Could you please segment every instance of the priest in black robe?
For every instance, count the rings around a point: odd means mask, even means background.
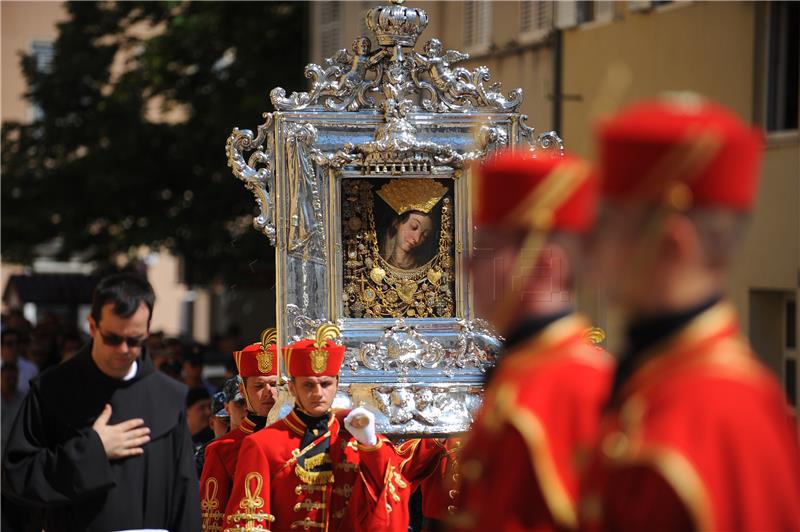
[[[106,278],[97,287],[89,320],[92,341],[73,358],[48,370],[32,381],[30,391],[15,421],[3,458],[3,494],[20,504],[39,509],[47,531],[115,531],[145,529],[194,532],[200,530],[199,486],[194,466],[192,447],[184,412],[186,387],[157,371],[142,345],[148,333],[154,298],[148,281],[124,273]]]

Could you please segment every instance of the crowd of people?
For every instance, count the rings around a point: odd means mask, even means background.
[[[392,440],[376,431],[375,414],[360,406],[346,412],[332,409],[345,352],[337,326],[324,322],[313,337],[291,343],[278,352],[274,330],[246,347],[228,346],[233,366],[219,393],[202,376],[203,353],[196,345],[180,349],[148,331],[155,298],[147,280],[126,274],[103,278],[96,290],[89,320],[90,343],[32,380],[12,425],[3,457],[3,494],[12,503],[40,508],[45,530],[155,530],[220,532],[314,530],[406,532],[410,526],[427,530],[796,530],[800,521],[800,452],[796,420],[777,382],[740,335],[735,308],[724,298],[728,272],[754,202],[763,145],[761,137],[728,110],[690,94],[634,104],[602,124],[597,135],[598,161],[593,165],[573,155],[550,156],[515,150],[495,152],[475,169],[474,247],[464,265],[471,273],[475,308],[507,339],[496,368],[487,376],[483,403],[466,438]],[[619,310],[626,324],[626,351],[615,357],[590,341],[590,323],[573,307],[576,281],[592,277],[609,306]],[[276,403],[279,364],[284,368],[295,404],[287,415],[270,425],[266,421]],[[412,521],[410,507],[415,492],[421,501],[422,522]],[[6,362],[4,330],[4,366],[22,368],[20,351]]]

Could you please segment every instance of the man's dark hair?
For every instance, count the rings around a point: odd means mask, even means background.
[[[100,280],[94,291],[92,305],[91,314],[96,323],[100,323],[102,309],[107,303],[112,303],[114,315],[124,318],[128,318],[136,312],[142,303],[146,305],[149,311],[148,323],[152,315],[155,300],[155,296],[152,288],[148,281],[142,277],[128,273],[121,273],[108,276]]]
[[[199,401],[212,398],[209,392],[205,387],[197,387],[189,390],[186,397],[186,407],[189,408]]]

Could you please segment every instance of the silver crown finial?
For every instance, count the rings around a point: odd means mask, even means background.
[[[397,45],[405,47],[413,47],[417,39],[427,26],[428,22],[427,13],[422,9],[403,6],[403,0],[392,0],[393,5],[378,6],[369,10],[365,17],[366,26],[375,33],[379,46],[393,47]]]

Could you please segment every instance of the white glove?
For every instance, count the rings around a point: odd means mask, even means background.
[[[365,408],[359,407],[352,410],[344,419],[345,427],[348,431],[357,441],[363,445],[372,446],[376,445],[378,441],[376,435],[374,414]]]

